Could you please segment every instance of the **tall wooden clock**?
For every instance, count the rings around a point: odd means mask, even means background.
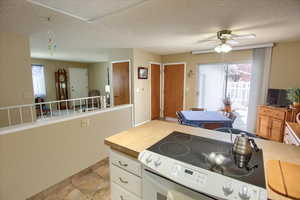
[[[57,73],[56,71],[55,74],[55,78],[56,92],[56,96],[57,100],[67,100],[68,98],[68,86],[67,73],[65,69],[58,69]],[[65,109],[67,108],[67,104],[66,102],[62,102],[59,104],[60,108],[61,109]]]

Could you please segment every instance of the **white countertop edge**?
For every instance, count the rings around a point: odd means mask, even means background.
[[[78,113],[70,115],[60,116],[55,117],[43,120],[37,121],[33,123],[26,123],[18,125],[16,125],[8,127],[0,128],[0,136],[3,135],[16,132],[34,128],[44,126],[61,122],[75,119],[88,117],[91,116],[112,111],[119,110],[132,107],[134,106],[131,104],[127,104],[125,105],[115,106],[110,108],[106,108],[101,110],[84,113]]]

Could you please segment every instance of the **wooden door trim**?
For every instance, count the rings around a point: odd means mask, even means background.
[[[183,109],[185,109],[186,103],[186,95],[185,91],[186,85],[186,62],[176,62],[172,63],[163,63],[162,66],[163,73],[162,74],[161,91],[162,107],[162,117],[166,117],[164,115],[164,70],[166,65],[182,65],[183,63],[184,67],[184,75],[183,92]]]
[[[128,62],[129,64],[129,104],[132,104],[132,77],[131,64],[131,60],[129,59],[127,60],[118,60],[112,61],[110,62],[109,71],[110,75],[109,73],[110,79],[111,97],[110,102],[111,100],[111,106],[114,106],[114,96],[113,87],[114,89],[113,84],[113,64],[118,63]]]
[[[152,77],[151,71],[152,69],[152,64],[155,64],[160,66],[160,117],[163,117],[162,108],[163,108],[162,103],[163,105],[162,98],[162,91],[163,93],[162,86],[162,80],[163,82],[162,76],[163,76],[161,72],[162,72],[162,68],[163,64],[162,63],[154,62],[149,62],[149,69],[150,85],[150,92],[149,90],[150,94],[150,121],[152,117],[152,102],[151,98],[152,92],[152,83],[151,85]]]

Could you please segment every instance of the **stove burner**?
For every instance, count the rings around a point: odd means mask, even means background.
[[[189,154],[190,152],[190,148],[187,146],[186,145],[174,142],[168,142],[161,144],[159,147],[159,149],[162,153],[170,156],[177,157]]]
[[[181,135],[176,135],[176,139],[180,142],[190,142],[192,140],[192,136],[191,135],[183,134],[179,134]]]
[[[221,154],[224,158],[224,162],[220,163],[222,164],[217,164],[211,161],[211,160],[209,157],[209,155],[203,154],[204,158],[205,157],[204,161],[207,165],[209,169],[210,170],[221,174],[224,175],[232,177],[242,177],[251,175],[256,167],[245,167],[241,168],[237,165],[236,165],[234,157],[231,152],[227,153],[223,152],[214,152],[215,155],[219,155]]]
[[[248,176],[252,175],[253,171],[254,173],[254,168],[240,168],[236,167],[238,166],[232,165],[228,167],[224,166],[225,169],[222,174],[225,175],[232,177],[236,177],[236,178]]]

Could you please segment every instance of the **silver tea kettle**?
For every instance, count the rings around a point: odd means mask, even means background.
[[[241,134],[235,137],[235,140],[233,144],[232,151],[234,156],[235,162],[236,163],[238,167],[242,168],[247,166],[248,162],[250,161],[253,150],[257,152],[259,150],[253,138],[249,138],[245,133],[241,133]]]

